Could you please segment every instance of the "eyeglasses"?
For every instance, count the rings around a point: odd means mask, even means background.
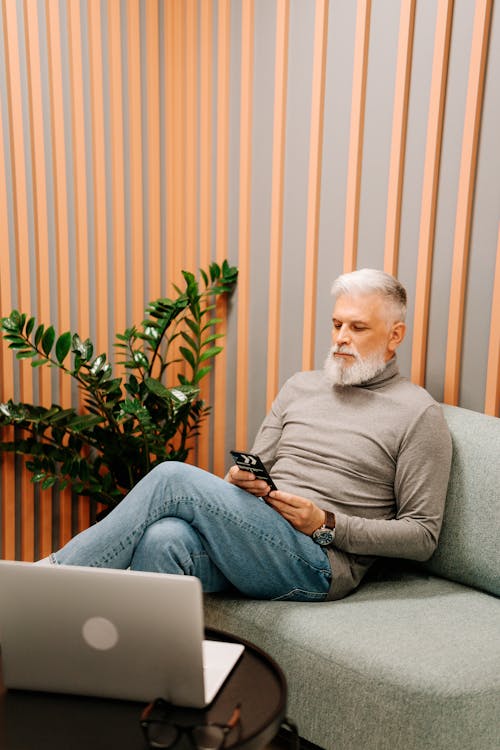
[[[240,704],[236,705],[228,721],[224,724],[216,723],[210,723],[188,726],[183,726],[175,722],[169,717],[170,706],[164,699],[159,698],[148,704],[141,715],[140,724],[149,747],[160,750],[166,750],[173,747],[182,735],[187,735],[193,747],[197,750],[220,750],[224,747],[227,736],[240,722]]]

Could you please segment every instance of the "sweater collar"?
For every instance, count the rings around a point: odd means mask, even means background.
[[[383,370],[371,379],[353,387],[367,388],[373,390],[384,386],[391,381],[397,378],[400,374],[396,355],[394,355],[386,364]]]

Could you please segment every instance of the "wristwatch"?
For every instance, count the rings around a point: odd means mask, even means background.
[[[318,544],[324,547],[331,545],[334,541],[335,537],[335,517],[334,513],[325,510],[325,520],[324,524],[312,533],[312,539]]]

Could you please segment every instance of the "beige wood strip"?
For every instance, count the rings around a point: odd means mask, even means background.
[[[344,249],[344,272],[349,272],[356,269],[359,222],[360,189],[362,165],[366,92],[371,5],[371,0],[358,0],[357,9],[353,71],[351,111],[346,202]]]
[[[28,218],[25,147],[25,137],[22,106],[23,86],[21,80],[19,49],[21,31],[18,26],[16,4],[4,1],[3,6],[5,45],[7,90],[9,106],[11,157],[13,181],[14,228],[17,266],[17,282],[18,304],[20,310],[30,315],[33,308],[31,299]],[[28,472],[23,470],[21,476],[21,556],[23,560],[34,560],[34,499],[33,486],[30,482]],[[32,370],[28,361],[20,362],[20,400],[33,403],[33,387]]]
[[[174,50],[176,36],[178,32],[175,25],[174,3],[170,2],[165,5],[164,11],[165,61],[165,108],[166,130],[165,168],[166,178],[166,223],[167,245],[166,251],[167,269],[167,297],[173,293],[172,284],[176,282],[176,258],[179,251],[177,247],[177,237],[178,193],[178,186],[175,181],[176,173],[175,166],[177,143],[175,108],[175,79],[181,73],[176,69]],[[172,374],[173,366],[168,369],[168,385],[173,386],[176,381]],[[169,358],[173,359],[173,354],[169,352]]]
[[[127,113],[129,125],[130,149],[130,184],[129,188],[130,200],[131,248],[131,266],[130,271],[132,280],[132,319],[134,323],[142,320],[145,306],[144,291],[143,184],[142,145],[142,127],[141,118],[142,98],[141,94],[140,21],[139,0],[128,0],[126,7],[127,21],[128,97],[128,109]]]
[[[199,188],[197,179],[198,161],[198,69],[199,65],[198,52],[198,0],[186,0],[185,6],[186,22],[185,67],[186,75],[185,98],[185,134],[186,140],[185,155],[185,194],[186,198],[185,215],[185,265],[188,270],[195,272],[197,265],[198,205]]]
[[[485,413],[494,416],[500,417],[500,225],[499,230],[497,246],[496,264],[492,302],[488,357],[487,375],[485,401],[485,405],[484,409]]]
[[[160,204],[161,200],[160,189],[161,176],[160,171],[160,116],[159,21],[159,8],[157,0],[149,0],[145,5],[145,20],[147,111],[148,197],[148,222],[149,234],[148,243],[149,265],[149,280],[148,301],[159,298],[161,294],[161,213]]]
[[[122,53],[121,12],[122,0],[109,0],[108,9],[108,35],[110,91],[110,116],[112,137],[110,158],[111,162],[112,197],[113,257],[114,301],[115,332],[123,332],[127,326],[126,301],[126,261],[125,206],[124,131],[123,123],[124,111],[124,101],[122,79],[123,72]]]
[[[239,266],[237,338],[237,368],[235,433],[237,445],[246,447],[248,440],[248,393],[249,363],[248,348],[250,291],[249,287],[251,238],[251,201],[253,94],[254,40],[254,0],[243,0],[242,11],[241,62],[240,95],[240,153],[238,262]]]
[[[8,315],[12,309],[11,269],[10,254],[9,220],[4,143],[4,131],[9,129],[3,125],[2,109],[0,106],[0,251],[1,263],[0,284],[0,315]],[[1,507],[1,529],[2,559],[15,559],[15,475],[14,456],[4,453],[1,458],[0,467],[1,494],[2,498]],[[6,347],[6,342],[2,341],[0,345],[0,403],[14,397],[14,354]],[[4,428],[0,433],[2,440],[8,441],[13,439],[13,428]]]
[[[230,11],[231,5],[229,0],[220,0],[218,7],[217,50],[217,122],[216,203],[216,259],[219,263],[228,256],[228,195],[229,99],[230,43]],[[213,454],[214,473],[220,475],[224,473],[226,464],[225,445],[226,422],[227,372],[227,351],[225,347],[216,359],[214,373]],[[218,327],[218,333],[227,334],[227,301],[220,297],[217,302],[217,314],[224,320]]]
[[[51,318],[50,299],[50,273],[45,152],[40,51],[38,5],[25,0],[24,7],[30,123],[31,152],[33,176],[33,197],[35,246],[37,258],[37,302],[38,322],[44,321],[46,325]],[[52,552],[52,492],[42,490],[39,497],[39,523],[38,528],[39,554],[43,557]],[[47,367],[43,367],[38,370],[39,376],[39,403],[47,408],[52,404],[51,370]]]
[[[103,78],[101,4],[99,0],[88,0],[89,44],[91,95],[94,210],[94,233],[96,316],[96,344],[99,352],[109,352],[110,328],[108,315],[109,311],[107,259],[108,252],[107,243],[106,180],[105,166],[106,162],[106,153],[104,127]]]
[[[416,0],[401,0],[399,34],[393,116],[387,205],[384,268],[386,272],[396,276],[398,268],[402,192],[403,188],[408,108],[414,29]]]
[[[59,316],[58,323],[59,332],[71,330],[70,307],[69,237],[68,218],[68,190],[66,180],[66,156],[62,57],[61,42],[60,7],[57,3],[47,3],[45,7],[46,11],[49,58],[50,95],[51,103],[51,131],[53,162],[56,252],[58,267],[57,271]],[[66,490],[59,495],[59,544],[64,544],[71,536],[72,505],[70,492]],[[61,374],[60,381],[60,396],[58,400],[64,407],[71,406],[71,380]]]
[[[324,106],[328,28],[328,0],[316,0],[311,114],[310,129],[308,194],[304,287],[304,305],[302,351],[302,369],[307,370],[314,368],[316,309],[317,262],[321,188]]]
[[[200,125],[199,135],[200,151],[199,158],[200,164],[199,187],[200,196],[199,219],[199,244],[200,266],[206,269],[211,261],[212,203],[212,148],[213,126],[212,122],[213,112],[213,39],[214,7],[213,0],[206,0],[201,4],[200,13]],[[205,420],[201,426],[197,447],[197,465],[208,470],[210,463],[210,424]],[[211,372],[201,381],[201,396],[206,403],[210,403],[211,381]]]
[[[285,162],[286,120],[290,7],[289,0],[278,0],[276,12],[276,42],[275,65],[273,141],[270,252],[270,266],[268,316],[267,377],[266,392],[266,406],[268,411],[278,390],[279,384],[279,369],[281,290],[283,230],[284,182]]]
[[[82,23],[80,3],[73,1],[68,4],[68,21],[71,109],[72,115],[71,122],[72,128],[74,191],[75,239],[78,307],[77,305],[77,329],[80,336],[84,339],[90,335],[90,302],[88,215],[87,174],[85,132],[85,121],[82,44]],[[90,525],[89,501],[85,498],[78,498],[78,529],[82,530]]]
[[[186,180],[185,168],[186,162],[186,96],[185,89],[186,77],[185,62],[186,40],[186,6],[183,0],[173,0],[172,35],[172,76],[171,80],[172,94],[172,109],[169,122],[173,133],[173,144],[172,158],[173,168],[171,189],[175,191],[173,212],[169,219],[173,224],[173,243],[169,251],[169,283],[183,286],[181,271],[185,268],[186,252]],[[176,361],[169,368],[169,385],[178,385],[178,374],[184,374],[184,362]],[[181,360],[179,349],[180,342],[177,338],[171,346],[169,354],[171,360]]]
[[[472,43],[469,68],[469,75],[465,114],[457,204],[449,311],[444,392],[444,401],[449,404],[458,404],[464,311],[473,199],[477,161],[477,154],[482,108],[482,104],[492,5],[492,0],[477,0],[472,35]]]
[[[453,0],[439,0],[437,12],[428,118],[420,219],[420,225],[413,327],[411,380],[424,387],[426,362],[431,279],[434,244],[437,201],[443,126],[453,10]]]
[[[73,166],[74,175],[76,260],[78,300],[78,332],[84,339],[90,335],[90,312],[89,305],[90,291],[89,268],[88,207],[87,184],[87,173],[85,135],[85,113],[83,93],[84,89],[82,55],[82,22],[79,2],[69,2],[68,9],[69,44],[72,116]]]

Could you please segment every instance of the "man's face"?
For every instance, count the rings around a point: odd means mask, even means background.
[[[337,298],[333,312],[332,345],[326,365],[329,378],[336,385],[354,385],[369,380],[384,368],[386,362],[391,358],[404,337],[405,327],[403,322],[390,323],[391,311],[383,297],[377,294],[355,295],[344,294]]]

